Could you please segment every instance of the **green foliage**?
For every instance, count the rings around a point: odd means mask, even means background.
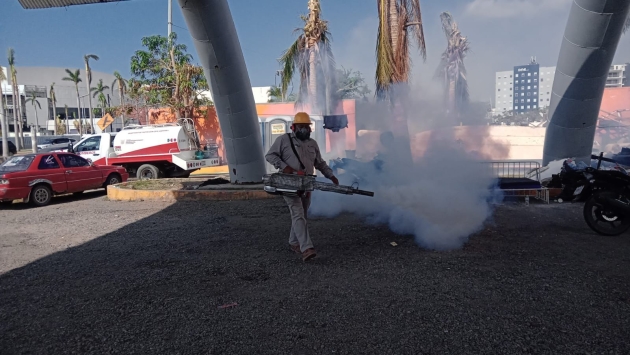
[[[136,51],[131,60],[131,71],[133,78],[128,82],[130,89],[129,96],[139,98],[147,105],[156,105],[169,107],[176,113],[177,117],[193,117],[193,112],[203,105],[209,105],[211,101],[199,96],[200,92],[208,89],[208,85],[201,67],[191,64],[192,56],[186,53],[187,49],[185,45],[176,43],[177,37],[173,32],[170,38],[157,35],[142,38],[142,45],[145,49]]]
[[[283,92],[282,88],[274,85],[267,91],[269,98],[268,102],[295,102],[296,98],[294,94],[293,93],[289,94],[286,98],[283,98]]]
[[[338,85],[337,92],[339,99],[360,99],[367,100],[367,97],[371,92],[366,84],[361,72],[350,69],[346,69],[342,67],[342,69],[336,69],[337,77],[336,81]]]
[[[98,82],[96,87],[92,87],[90,90],[93,94],[93,98],[98,98],[100,108],[101,108],[100,112],[102,113],[103,109],[108,106],[107,105],[107,99],[104,91],[109,89],[109,86],[105,85],[103,85],[103,80],[99,78],[99,82]],[[94,111],[94,114],[96,114],[96,111]]]

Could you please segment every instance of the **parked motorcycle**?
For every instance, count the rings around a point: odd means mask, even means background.
[[[576,198],[586,198],[583,211],[584,218],[588,226],[594,231],[602,235],[609,236],[617,236],[627,231],[630,227],[630,177],[624,169],[601,170],[602,161],[616,163],[614,160],[606,158],[600,155],[591,157],[598,160],[596,168],[588,167],[581,171],[582,177],[573,193]]]

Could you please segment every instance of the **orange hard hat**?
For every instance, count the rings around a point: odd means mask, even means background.
[[[299,112],[295,114],[293,124],[311,124],[311,120],[309,115],[305,112]]]

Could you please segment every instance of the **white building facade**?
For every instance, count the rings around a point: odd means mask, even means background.
[[[503,71],[495,73],[495,86],[494,107],[492,111],[492,116],[497,116],[511,112],[520,113],[547,107],[550,105],[551,94],[556,70],[556,67],[541,67],[535,62],[528,65],[519,66],[515,66],[512,71]],[[626,70],[627,64],[611,66],[606,84],[606,87],[621,87],[626,86]]]

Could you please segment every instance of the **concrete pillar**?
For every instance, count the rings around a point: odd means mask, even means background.
[[[224,142],[229,169],[231,183],[260,183],[266,171],[257,114],[250,81],[241,48],[227,0],[178,0],[198,54],[198,59],[202,66],[211,90]]]
[[[553,87],[549,110],[550,121],[547,128],[543,153],[543,164],[545,165],[551,161],[572,157],[590,164],[590,158],[601,103],[609,69],[612,63],[627,15],[630,8],[630,0],[574,0],[562,42]]]

